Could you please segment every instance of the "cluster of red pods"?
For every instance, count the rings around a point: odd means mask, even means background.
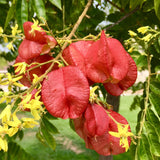
[[[95,41],[80,41],[72,43],[64,49],[62,55],[64,59],[68,64],[67,66],[59,68],[56,64],[53,68],[52,71],[48,73],[47,77],[43,80],[41,92],[42,100],[46,108],[51,115],[64,119],[68,118],[73,119],[75,130],[80,137],[84,139],[87,148],[93,149],[98,153],[103,155],[118,154],[125,152],[127,147],[130,145],[131,140],[130,136],[127,136],[131,131],[127,121],[124,117],[117,113],[93,102],[89,102],[90,92],[90,87],[95,83],[102,83],[108,93],[117,96],[134,84],[137,76],[137,68],[135,63],[129,54],[125,50],[120,42],[113,38],[107,38],[103,30],[100,39]],[[53,58],[50,53],[53,48],[57,45],[57,41],[51,36],[47,35],[45,31],[41,27],[37,26],[35,30],[33,22],[26,22],[23,24],[25,37],[18,49],[19,54],[15,63],[21,62],[25,62],[32,65],[26,69],[31,69],[38,63],[43,63],[52,60]],[[51,63],[48,63],[25,73],[20,81],[26,86],[31,86],[33,78],[33,74],[40,76],[48,69]],[[114,132],[118,135],[109,134]],[[121,129],[118,128],[118,123],[121,127]],[[124,126],[128,126],[127,130]]]

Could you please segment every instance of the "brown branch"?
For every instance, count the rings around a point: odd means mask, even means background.
[[[136,8],[130,12],[128,13],[120,19],[115,23],[111,25],[105,29],[106,31],[110,29],[116,25],[117,25],[124,20],[130,16],[134,13],[140,8],[138,7]]]
[[[108,2],[113,6],[118,9],[122,12],[124,12],[124,9],[121,8],[111,1],[109,0],[105,0]]]
[[[74,35],[74,34],[79,26],[84,17],[85,17],[88,10],[91,5],[93,0],[88,0],[88,2],[86,6],[85,7],[85,8],[82,13],[79,17],[73,28],[71,32],[68,36],[67,38],[68,40],[72,38]],[[65,42],[63,46],[62,45],[62,50],[65,49],[68,44],[68,42]]]

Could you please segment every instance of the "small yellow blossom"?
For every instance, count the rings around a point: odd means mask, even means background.
[[[11,117],[11,105],[7,105],[3,110],[0,115],[0,119],[2,119],[2,123],[9,121]]]
[[[8,43],[8,38],[5,36],[4,35],[3,39],[5,43]]]
[[[145,27],[141,27],[137,29],[138,32],[144,34],[148,31],[150,27],[148,26],[143,26]]]
[[[18,127],[19,128],[21,124],[21,122],[16,115],[16,113],[13,113],[11,117],[11,120],[6,123],[11,127]]]
[[[94,87],[90,89],[90,102],[92,102],[96,100],[97,98],[97,94],[96,96],[95,91],[100,87],[98,86],[94,86]]]
[[[23,106],[25,110],[25,108],[28,108],[28,105],[29,101],[31,100],[32,94],[27,94],[19,104],[19,106]],[[25,105],[26,107],[24,107]],[[27,106],[26,106],[26,105],[27,105]]]
[[[33,74],[33,78],[34,76],[32,83],[33,81],[33,84],[37,83],[41,77],[39,77],[35,74]]]
[[[4,139],[0,137],[0,150],[4,150],[6,153],[8,149],[8,144],[6,140],[7,139]]]
[[[127,152],[129,148],[128,137],[133,136],[134,136],[133,133],[129,132],[128,133],[128,129],[129,125],[127,124],[128,125],[120,124],[118,122],[117,126],[118,128],[118,132],[115,132],[109,131],[109,134],[115,137],[120,138],[120,147],[121,145],[124,149],[125,147],[126,152]]]
[[[142,40],[146,41],[144,42],[149,42],[152,38],[152,34],[148,34],[148,35],[142,38]]]
[[[19,74],[25,73],[26,71],[27,66],[28,64],[24,62],[18,62],[20,63],[16,63],[12,66],[15,67],[17,67],[15,71],[15,73],[18,73],[19,71]]]
[[[128,52],[131,53],[132,53],[132,52],[134,48],[135,47],[131,47],[129,50],[128,48]]]
[[[3,28],[1,26],[0,28],[0,34],[4,33],[3,32]]]
[[[32,128],[36,125],[38,125],[38,123],[32,118],[22,118],[23,123],[23,127],[26,128]]]
[[[3,137],[7,134],[8,134],[8,125],[7,124],[3,124],[3,125],[4,126],[0,125],[0,136]]]
[[[29,33],[34,35],[35,37],[35,30],[40,31],[40,32],[43,31],[41,27],[38,26],[39,22],[38,20],[33,19],[33,23],[34,23],[31,27],[31,29]]]
[[[4,102],[5,101],[6,101],[6,105],[7,104],[11,102],[11,98],[9,97],[10,93],[11,92],[0,92],[0,95],[1,99],[0,100],[0,104]]]
[[[130,30],[128,31],[130,36],[133,37],[137,36],[137,33],[134,32]]]
[[[19,80],[23,77],[21,76],[14,78],[11,77],[13,76],[9,73],[6,73],[8,80],[6,82],[2,82],[1,85],[8,85],[8,90],[11,91],[11,86],[13,85],[19,87],[23,87],[23,85],[17,82],[15,82]]]
[[[11,115],[11,120],[7,122],[8,126],[10,126],[10,128],[8,130],[8,134],[10,137],[14,135],[18,132],[19,128],[21,128],[21,122],[16,115],[16,113],[13,113],[12,117]]]
[[[21,32],[21,30],[18,30],[18,25],[17,23],[14,27],[10,27],[12,28],[12,36],[15,36],[16,34]]]
[[[10,42],[7,46],[7,47],[9,50],[13,50],[14,52],[13,42]]]

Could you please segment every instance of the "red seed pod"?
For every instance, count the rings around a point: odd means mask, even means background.
[[[109,123],[108,127],[104,133],[105,134],[103,134],[99,136],[98,135],[96,136],[94,135],[92,136],[87,133],[86,132],[86,128],[85,124],[86,122],[86,118],[83,116],[80,118],[74,120],[74,123],[75,129],[77,133],[80,137],[84,139],[87,148],[95,150],[98,153],[102,155],[108,156],[109,155],[114,155],[122,153],[126,151],[126,148],[120,144],[123,143],[124,138],[125,140],[125,142],[129,144],[127,144],[129,148],[131,142],[131,138],[129,136],[125,136],[130,134],[127,133],[131,133],[130,126],[129,126],[127,121],[123,116],[116,112],[110,110],[106,110],[106,113],[108,117],[109,121]],[[126,125],[127,129],[122,135],[118,129],[118,123],[122,125]],[[114,132],[120,136],[118,137],[112,136],[110,133],[110,132]],[[101,122],[103,125],[104,120],[102,116]],[[108,115],[109,113],[110,115],[109,117]],[[119,142],[121,141],[121,143]],[[108,111],[108,114],[107,113]],[[124,134],[126,135],[123,135]]]
[[[51,64],[52,63],[48,63],[44,65],[43,65],[32,70],[24,74],[22,79],[20,79],[20,82],[25,86],[26,86],[30,87],[32,81],[34,77],[33,74],[37,74],[35,75],[40,76],[45,73],[45,72],[49,67]],[[17,56],[15,63],[22,62],[26,62],[27,64],[36,63],[43,63],[53,59],[53,57],[48,55],[43,55],[32,59],[24,59],[19,56]],[[36,66],[36,64],[34,64],[29,67],[26,68],[29,69],[30,69]],[[58,66],[56,65],[54,65],[53,70],[56,69],[58,69]],[[16,70],[16,67],[15,68]]]
[[[117,40],[113,38],[107,38],[105,35],[104,31],[102,31],[101,36],[102,37],[91,45],[93,46],[90,47],[86,56],[86,61],[87,75],[92,81],[101,83],[108,82],[117,83],[124,78],[128,71],[128,65],[129,67],[128,60],[128,59],[126,55],[126,52],[121,43]]]
[[[89,85],[87,80],[83,73],[76,67],[68,66],[69,67],[64,67],[57,70],[53,71],[48,74],[46,79],[43,81],[42,86],[42,99],[45,106],[49,113],[55,117],[59,117],[64,119],[69,118],[74,119],[80,117],[86,108],[88,103],[89,97]]]
[[[37,28],[35,29],[31,27],[35,25],[35,24],[31,22],[28,21],[23,24],[24,31],[25,37],[25,38],[20,45],[18,50],[19,54],[22,58],[28,59],[36,57],[43,53],[44,54],[45,54],[49,53],[51,49],[55,47],[57,45],[57,41],[54,38],[54,37],[47,35],[45,31],[40,27],[38,26],[34,26]],[[36,30],[37,29],[39,30]]]
[[[84,126],[86,133],[89,136],[99,136],[104,134],[108,129],[109,122],[109,118],[107,114],[106,113],[105,109],[103,107],[96,104],[88,104],[87,108],[84,115],[85,119]]]
[[[84,73],[85,76],[86,74],[85,59],[85,57],[87,53],[89,48],[93,42],[94,41],[77,41],[79,42],[72,43],[67,47],[64,49],[63,53],[63,57],[69,65],[76,66]]]
[[[39,26],[40,30],[41,31],[35,30],[32,32],[32,27],[31,27],[34,23],[28,21],[23,24],[23,25],[25,37],[27,40],[34,41],[39,43],[42,44],[46,43],[46,39],[44,37],[47,35],[45,31],[40,27]]]
[[[108,155],[116,155],[122,153],[124,153],[126,151],[125,148],[120,145],[120,138],[115,137],[110,134],[109,135],[109,131],[116,132],[118,132],[118,128],[117,125],[112,118],[110,118],[109,125],[109,130],[104,135],[96,137],[96,139],[91,137],[90,142],[95,151],[100,154],[103,155],[107,156]],[[128,123],[126,119],[123,116],[116,112],[110,110],[110,115],[118,122],[125,125],[128,125]],[[127,136],[128,144],[130,147],[131,139],[131,138]],[[131,132],[130,127],[128,127],[128,132]]]
[[[29,59],[34,58],[38,56],[42,53],[42,50],[44,46],[44,44],[41,44],[34,41],[29,41],[31,40],[24,39],[20,45],[18,49],[19,55],[21,57],[25,59]]]
[[[129,63],[129,67],[128,71],[126,75],[120,82],[116,84],[110,83],[104,83],[104,86],[108,93],[112,94],[110,95],[119,96],[121,94],[122,94],[123,91],[126,90],[134,84],[136,80],[137,76],[137,67],[134,61],[130,55],[126,52],[126,54],[128,58]]]
[[[131,56],[127,53],[129,64],[129,68],[127,74],[124,78],[125,79],[122,79],[119,83],[120,88],[124,90],[125,90],[132,86],[135,82],[137,78],[137,67],[134,61]]]

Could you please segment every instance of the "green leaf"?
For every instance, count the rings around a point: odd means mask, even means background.
[[[46,145],[45,140],[40,131],[36,133],[36,138],[44,145]]]
[[[147,138],[143,133],[141,136],[140,142],[137,147],[139,148],[137,148],[138,154],[138,156],[139,160],[153,160],[152,157],[150,150],[150,146]]]
[[[42,120],[42,122],[45,126],[46,130],[54,134],[60,133],[59,132],[58,130],[47,118],[43,117]]]
[[[49,0],[52,4],[61,10],[62,10],[61,4],[61,0]]]
[[[24,22],[28,21],[28,8],[29,4],[28,6],[29,2],[30,1],[22,0],[21,9],[21,16],[22,26]]]
[[[136,109],[137,108],[141,107],[139,108],[143,109],[144,107],[144,101],[142,96],[136,95],[134,98],[134,99],[130,107],[130,109],[131,111]]]
[[[160,144],[158,135],[156,133],[155,129],[151,123],[149,122],[145,122],[144,126],[145,126],[147,134],[148,140],[149,140],[150,148],[151,153],[152,153],[156,156],[160,157]]]
[[[23,23],[27,21],[28,21],[28,7],[29,1],[23,0],[19,0],[17,1],[16,10],[16,16],[18,24],[19,25],[22,30],[23,28]]]
[[[70,127],[74,132],[75,130],[74,123],[72,119],[70,119],[69,122]]]
[[[158,0],[154,0],[154,6],[155,12],[158,18],[160,19],[160,1]]]
[[[151,109],[148,109],[147,112],[146,116],[147,120],[156,126],[159,126],[160,124],[160,122],[158,118],[155,114]]]
[[[153,126],[155,129],[157,136],[158,134],[159,140],[160,142],[160,127],[156,127],[159,126],[160,126],[160,122],[158,118],[155,114],[151,109],[148,109],[147,111],[146,118]]]
[[[8,2],[5,0],[1,0],[0,3],[2,4],[6,4]]]
[[[35,11],[38,17],[38,18],[43,17],[45,20],[46,18],[45,6],[43,0],[33,0],[34,4],[33,2],[34,6],[32,7],[34,7],[34,11]]]
[[[53,149],[54,151],[56,147],[56,143],[54,138],[46,128],[44,124],[42,122],[41,125],[41,131],[44,138],[49,147]]]
[[[8,25],[10,21],[14,16],[14,15],[16,8],[16,3],[17,2],[13,3],[12,4],[8,11],[5,23],[4,27],[4,31]]]
[[[21,146],[14,142],[9,142],[8,146],[7,159],[10,160],[18,160],[20,158],[22,160],[27,160],[28,159],[33,160],[33,159],[30,154],[27,153]]]
[[[141,57],[140,55],[136,61],[137,66],[142,67],[146,67],[147,65],[147,57],[145,55],[141,55]]]
[[[152,0],[148,0],[144,3],[143,7],[143,11],[146,12],[148,12],[152,10],[153,8],[154,10],[154,2]]]
[[[130,8],[135,9],[137,6],[142,5],[143,1],[144,0],[130,0]]]
[[[159,97],[160,95],[160,82],[154,81],[152,83],[151,81],[150,87],[151,91],[158,95]]]

